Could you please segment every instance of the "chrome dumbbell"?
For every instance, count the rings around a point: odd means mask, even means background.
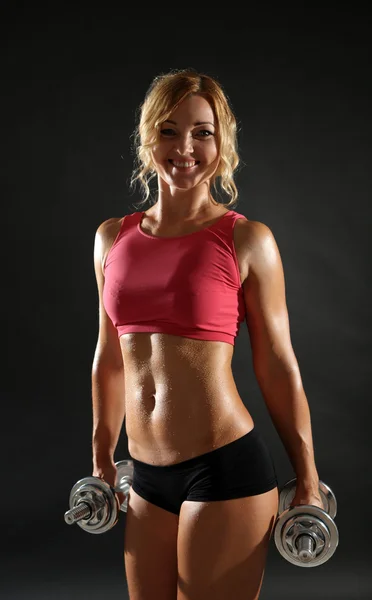
[[[64,518],[65,522],[70,525],[77,523],[84,530],[93,534],[100,534],[105,532],[112,528],[117,522],[119,517],[119,511],[127,512],[129,492],[133,479],[133,461],[129,460],[123,460],[115,463],[117,470],[115,488],[113,488],[103,480],[94,476],[87,477],[78,481],[71,490],[69,500],[70,509],[65,513]],[[125,499],[120,506],[116,492],[120,492],[125,494]]]
[[[308,505],[289,506],[296,493],[296,479],[292,479],[286,483],[280,493],[278,517],[274,529],[274,540],[279,553],[289,562],[301,567],[315,567],[329,560],[337,548],[339,540],[338,530],[334,521],[337,511],[337,504],[335,495],[329,487],[320,480],[319,485],[319,492],[323,502],[324,510],[316,506]]]

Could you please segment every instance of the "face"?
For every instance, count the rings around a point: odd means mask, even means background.
[[[160,127],[159,138],[152,150],[152,156],[156,171],[162,180],[171,187],[186,190],[199,185],[210,179],[218,167],[219,158],[216,135],[216,127],[215,118],[211,107],[206,99],[195,94],[185,99]]]

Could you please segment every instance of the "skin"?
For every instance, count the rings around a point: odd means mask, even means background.
[[[117,407],[118,435],[125,409],[129,453],[133,457],[151,465],[171,465],[205,453],[233,441],[252,430],[254,422],[236,387],[231,367],[234,347],[229,343],[204,341],[157,333],[125,334],[118,340],[116,332],[102,305],[103,274],[102,266],[122,223],[122,219],[108,219],[97,230],[95,249],[95,268],[100,298],[100,333],[96,356],[103,356],[103,339],[107,363],[117,375],[117,390],[125,394],[125,405]],[[237,500],[210,503],[184,502],[179,517],[145,501],[131,489],[125,528],[125,563],[130,600],[145,600],[159,596],[164,600],[208,599],[221,600],[232,596],[236,599],[255,600],[259,597],[269,543],[278,509],[278,492],[277,488],[267,493]],[[226,213],[226,208],[213,205],[209,182],[219,165],[218,128],[211,105],[201,96],[190,96],[169,117],[173,123],[163,123],[161,135],[152,152],[152,160],[158,175],[158,202],[145,213],[141,223],[142,230],[151,235],[164,237],[188,234],[210,225]],[[256,371],[264,374],[285,373],[298,369],[290,338],[284,287],[284,276],[278,248],[270,229],[262,223],[240,219],[235,224],[233,237],[248,316],[247,323],[250,334]],[[94,458],[94,474],[113,484],[115,477],[112,447],[105,456],[96,454]],[[294,501],[322,506],[315,489],[300,488]],[[169,160],[183,160],[193,158],[200,162],[195,169],[187,173],[175,169]],[[194,125],[198,121],[209,124]]]
[[[241,401],[231,371],[233,348],[231,344],[204,341],[163,334],[126,334],[120,340],[125,369],[126,419],[129,451],[132,456],[150,464],[163,465],[174,464],[221,446],[249,432],[253,427],[253,419]],[[154,166],[158,174],[159,200],[146,214],[141,224],[142,230],[152,235],[161,236],[182,235],[202,228],[220,218],[227,210],[223,207],[212,205],[210,191],[210,179],[218,167],[219,157],[214,114],[208,102],[200,96],[190,96],[170,116],[172,123],[165,122],[160,129],[160,138],[152,153]],[[168,160],[183,160],[192,158],[200,162],[193,171],[186,173],[175,168]],[[243,281],[247,263],[241,262]],[[195,126],[195,122],[206,123]],[[137,398],[140,389],[141,400]]]
[[[187,230],[188,225],[195,226],[199,222],[204,222],[210,215],[219,214],[218,209],[211,204],[210,179],[216,171],[219,163],[218,140],[218,131],[213,112],[208,102],[201,96],[193,95],[184,100],[169,118],[172,122],[164,122],[160,130],[160,138],[158,143],[153,147],[152,154],[153,165],[158,174],[158,184],[159,194],[157,203],[147,214],[154,221],[146,226],[153,229],[157,235],[160,230]],[[201,162],[190,172],[185,172],[174,167],[168,160],[184,160],[190,158]],[[201,125],[193,125],[197,122],[205,123]]]

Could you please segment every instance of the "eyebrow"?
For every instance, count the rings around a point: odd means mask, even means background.
[[[214,123],[206,121],[204,122],[198,121],[193,123],[194,126],[208,124],[212,125],[214,128]],[[174,121],[169,119],[164,121],[165,122],[171,123],[176,125],[178,124]]]

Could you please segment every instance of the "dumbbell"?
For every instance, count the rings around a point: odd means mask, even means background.
[[[301,567],[315,567],[328,561],[334,553],[338,545],[339,537],[337,528],[334,521],[337,511],[337,504],[335,495],[329,487],[320,480],[319,485],[319,492],[323,502],[324,510],[317,506],[307,505],[289,506],[296,493],[296,479],[292,479],[285,484],[280,493],[278,516],[274,529],[274,538],[275,544],[281,556],[291,563]]]
[[[65,522],[70,525],[77,523],[84,530],[93,534],[100,534],[105,532],[112,528],[117,522],[119,517],[119,511],[127,512],[129,492],[133,479],[133,460],[123,460],[115,463],[117,470],[115,484],[114,488],[98,477],[94,476],[87,477],[76,482],[72,488],[70,493],[69,502],[70,509],[65,513],[64,518]],[[125,499],[120,506],[116,492],[125,493]]]

